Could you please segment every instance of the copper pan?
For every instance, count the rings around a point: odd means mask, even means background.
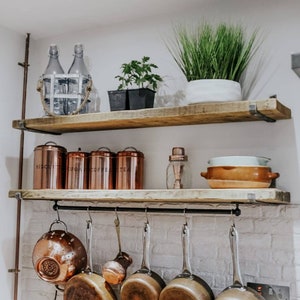
[[[189,256],[189,232],[188,225],[184,223],[182,230],[183,257],[183,269],[182,273],[177,276],[167,284],[167,285],[162,291],[160,295],[159,300],[213,300],[214,296],[212,291],[208,284],[201,278],[193,274],[192,275]]]
[[[232,255],[233,267],[233,284],[224,290],[217,296],[216,300],[264,300],[264,298],[257,292],[253,289],[249,287],[244,286],[241,276],[239,264],[238,251],[238,232],[233,224],[230,229],[229,236]]]
[[[141,268],[125,280],[121,288],[121,292],[120,292],[122,300],[158,300],[161,290],[165,287],[165,283],[161,277],[150,269],[150,259],[149,255],[150,245],[150,226],[148,222],[146,222],[144,227],[143,238],[143,258]]]
[[[85,271],[72,277],[65,286],[64,293],[64,300],[80,300],[78,299],[87,300],[117,300],[117,299],[111,287],[105,280],[103,277],[93,272],[91,243],[92,239],[92,222],[90,219],[87,223],[86,235],[88,259],[88,263]]]
[[[85,269],[87,262],[87,254],[85,248],[79,239],[71,233],[67,231],[67,227],[65,223],[59,220],[55,220],[50,226],[49,231],[40,238],[33,249],[32,258],[34,268],[39,277],[45,281],[58,285],[63,285],[74,275]],[[56,224],[61,224],[66,228],[63,230],[53,230],[52,227]]]
[[[113,284],[119,284],[123,282],[126,277],[127,269],[132,263],[132,259],[127,253],[122,251],[121,247],[120,226],[120,222],[117,213],[116,214],[115,222],[114,220],[117,235],[118,243],[119,250],[117,255],[114,260],[109,261],[104,264],[102,268],[102,275],[108,283]]]

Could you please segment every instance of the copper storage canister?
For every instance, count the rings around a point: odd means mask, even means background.
[[[89,156],[89,189],[114,189],[115,185],[115,160],[116,154],[110,151],[110,149],[106,147],[101,147],[96,151],[92,151]]]
[[[143,189],[143,179],[144,159],[144,154],[133,147],[127,147],[122,151],[117,152],[116,165],[116,189]]]
[[[69,152],[67,153],[66,166],[66,179],[65,188],[68,189],[87,189],[88,187],[88,153],[86,152],[82,152],[79,147],[79,151]]]
[[[65,178],[65,165],[66,153],[67,151],[64,147],[56,145],[56,143],[52,142],[48,142],[43,145],[36,146],[34,150],[34,158],[33,181],[33,189],[60,189],[64,188]]]

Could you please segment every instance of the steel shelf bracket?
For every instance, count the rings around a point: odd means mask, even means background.
[[[19,129],[35,133],[51,134],[54,135],[61,135],[61,133],[50,132],[42,130],[28,128],[25,123],[25,120],[19,120],[18,123],[18,127]]]
[[[267,122],[273,123],[277,121],[263,114],[257,110],[257,104],[255,103],[250,103],[249,106],[249,110],[250,114],[254,116],[259,119],[263,120]]]

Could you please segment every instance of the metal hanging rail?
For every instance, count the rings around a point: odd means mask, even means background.
[[[146,208],[140,207],[107,207],[91,206],[59,205],[57,200],[53,206],[53,210],[58,211],[63,210],[84,211],[113,212],[117,211],[120,212],[137,212],[158,213],[162,213],[173,214],[171,213],[180,214],[184,213],[189,214],[204,214],[233,215],[237,216],[241,215],[241,211],[239,207],[239,204],[235,204],[236,207],[233,209],[206,209],[172,208],[158,208],[144,207]]]

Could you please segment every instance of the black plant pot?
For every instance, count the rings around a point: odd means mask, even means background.
[[[127,90],[114,90],[112,91],[108,91],[109,100],[110,106],[111,111],[128,110],[129,108],[128,95]]]
[[[129,89],[128,92],[129,106],[130,110],[134,110],[148,108],[153,108],[155,95],[155,91],[152,90],[147,88],[143,88],[139,89]]]

